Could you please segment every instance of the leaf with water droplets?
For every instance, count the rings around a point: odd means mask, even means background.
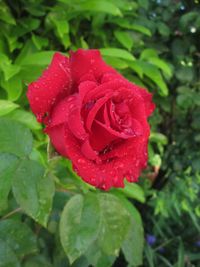
[[[19,267],[21,266],[17,258],[17,257],[14,252],[10,247],[4,240],[0,239],[0,266],[5,267]]]
[[[141,216],[140,215],[138,211],[126,198],[122,197],[121,200],[126,207],[129,211],[131,215],[131,226],[125,240],[122,245],[122,250],[127,261],[131,266],[138,266],[142,265],[143,259],[144,238],[144,233]]]
[[[44,175],[44,168],[38,163],[31,160],[25,159],[21,161],[21,162],[15,173],[13,181],[13,192],[17,202],[26,213],[34,219],[44,226],[46,226],[48,219],[49,214],[51,210],[53,197],[55,189],[52,177],[49,175]]]
[[[96,238],[98,233],[98,230],[100,222],[100,215],[99,204],[95,194],[89,193],[84,197],[81,195],[77,195],[71,198],[67,203],[65,207],[61,216],[60,227],[60,236],[62,245],[71,263],[73,263],[75,260],[86,252],[88,248]]]
[[[0,116],[3,116],[9,113],[19,107],[19,105],[15,103],[11,102],[13,101],[5,100],[0,100]]]
[[[88,262],[94,266],[98,266],[102,258],[108,262],[112,262],[117,255],[130,227],[130,215],[120,202],[118,198],[110,194],[104,193],[89,193],[83,196],[79,195],[72,197],[65,207],[61,217],[60,228],[60,236],[62,245],[71,263],[84,254],[87,256]]]
[[[134,183],[130,183],[126,181],[125,182],[125,186],[122,190],[121,188],[119,189],[114,189],[114,191],[119,191],[121,192],[126,196],[130,198],[136,199],[137,200],[142,203],[146,202],[145,201],[145,197],[143,188],[138,184]]]
[[[121,203],[118,198],[111,194],[105,193],[101,193],[100,195],[99,193],[99,198],[101,210],[101,227],[99,235],[99,241],[98,241],[100,246],[104,252],[111,255],[115,255],[118,254],[121,245],[130,227],[130,215],[126,209],[125,209]]]
[[[13,250],[19,258],[23,258],[24,256],[29,254],[34,253],[37,251],[37,242],[36,237],[28,226],[24,223],[11,219],[7,219],[0,222],[0,239],[4,240]]]
[[[18,162],[18,158],[16,156],[6,153],[0,153],[0,210],[3,210],[7,208],[7,201],[8,195],[11,189],[12,183],[12,179],[13,173],[16,167]]]
[[[12,120],[5,118],[0,118],[0,152],[5,152],[13,154],[17,156],[21,157],[29,155],[32,149],[32,144],[33,140],[32,135],[29,129],[27,128],[22,124],[13,120]]]

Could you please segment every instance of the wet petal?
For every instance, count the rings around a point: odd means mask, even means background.
[[[90,144],[88,138],[81,146],[81,151],[86,158],[92,160],[100,161],[99,156],[98,158],[98,153],[92,149],[91,145]]]
[[[97,113],[100,109],[108,100],[112,95],[112,94],[113,93],[109,94],[102,98],[98,99],[92,108],[89,112],[89,113],[86,120],[86,127],[88,131],[91,131],[91,128],[94,120],[97,114]]]
[[[69,112],[68,121],[68,126],[71,131],[74,135],[75,137],[81,140],[85,140],[86,139],[88,135],[85,130],[82,119],[81,120],[80,107],[78,101],[76,101],[76,102]]]
[[[55,148],[57,152],[61,155],[65,157],[68,157],[68,155],[65,142],[65,128],[66,128],[65,124],[60,124],[58,125],[53,127],[47,128],[46,127],[45,131],[48,135],[51,141],[51,142]]]
[[[31,83],[28,87],[27,97],[28,97],[31,108],[33,112],[37,117],[38,121],[42,122],[45,114],[50,112],[54,104],[61,98],[70,94],[70,86],[71,82],[69,66],[69,62],[68,58],[64,56],[59,53],[55,53],[53,57],[52,61],[48,68],[44,71],[41,77],[36,81]]]
[[[81,80],[82,81],[83,81],[82,77],[87,74],[90,73],[94,76],[96,80],[100,80],[98,79],[106,72],[116,72],[116,71],[106,64],[103,60],[99,51],[94,49],[89,50],[79,49],[75,52],[71,51],[70,54],[70,64],[72,72],[72,77],[75,82],[75,84],[79,84]]]
[[[75,105],[73,104],[76,103],[77,95],[72,95],[74,96],[69,96],[60,101],[53,109],[50,115],[50,119],[48,123],[47,127],[51,127],[55,126],[59,124],[65,123],[67,121],[69,114],[71,105]]]

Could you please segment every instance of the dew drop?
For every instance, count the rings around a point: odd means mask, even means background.
[[[118,167],[120,168],[124,168],[124,164],[122,163],[120,163]]]
[[[94,178],[92,178],[91,181],[93,183],[95,183],[96,179]]]
[[[73,97],[68,97],[67,102],[69,102],[73,100]]]
[[[80,159],[79,158],[77,162],[80,164],[85,163],[85,160],[81,158]]]
[[[106,189],[106,185],[104,183],[102,186],[102,189],[106,190],[104,189]]]
[[[75,108],[74,107],[75,105],[74,104],[70,104],[69,109]]]
[[[135,164],[136,167],[140,166],[139,165],[139,160],[137,160]]]

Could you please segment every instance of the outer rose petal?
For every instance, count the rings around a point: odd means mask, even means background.
[[[74,136],[70,132],[66,127],[65,136],[65,143],[68,156],[72,161],[75,170],[82,179],[86,182],[101,189],[107,190],[111,188],[112,186],[117,187],[124,187],[124,180],[126,176],[129,181],[137,181],[141,168],[138,157],[140,158],[141,154],[133,156],[127,155],[119,159],[115,159],[110,162],[105,162],[101,164],[97,164],[90,160],[86,158],[81,152],[79,144]],[[138,143],[136,150],[137,151],[141,143]]]
[[[59,99],[70,94],[70,86],[71,82],[69,66],[69,62],[68,58],[64,56],[59,53],[55,53],[53,57],[52,61],[48,68],[44,71],[41,77],[36,81],[31,83],[28,87],[27,97],[28,97],[31,108],[33,112],[36,116],[39,122],[44,122],[43,117],[44,119],[45,114],[50,112],[52,107],[58,99]]]
[[[108,72],[113,72],[117,74],[117,72],[105,63],[102,59],[101,55],[99,51],[94,49],[90,50],[79,49],[75,52],[70,51],[70,64],[73,82],[74,82],[74,90],[78,90],[75,87],[81,82],[79,81],[83,81],[82,77],[87,74],[89,73],[93,74],[97,81],[98,80],[99,80],[103,74],[103,73]],[[87,76],[84,78],[87,79]]]
[[[45,132],[48,134],[51,141],[51,142],[55,148],[58,153],[65,157],[69,157],[68,156],[65,143],[65,124],[60,124],[58,125],[50,128],[46,128]]]
[[[152,101],[152,94],[151,94],[146,90],[142,88],[140,88],[140,93],[143,98],[145,104],[146,114],[148,118],[151,115],[155,108],[155,104]]]
[[[68,108],[76,102],[77,95],[73,95],[65,98],[55,105],[55,108],[54,106],[50,115],[50,119],[48,124],[47,127],[47,128],[56,126],[63,123],[67,122],[67,120],[69,115],[70,109]]]

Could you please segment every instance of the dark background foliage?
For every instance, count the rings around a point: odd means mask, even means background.
[[[199,201],[200,189],[200,152],[199,148],[200,138],[200,52],[199,48],[200,32],[200,4],[198,0],[185,1],[175,0],[101,0],[49,0],[0,0],[0,160],[0,266],[46,267],[89,266],[101,267],[114,266],[187,267],[200,266],[200,206]],[[55,154],[41,128],[30,111],[26,96],[27,84],[37,78],[49,63],[55,50],[67,54],[70,49],[75,50],[80,47],[85,48],[99,48],[106,62],[114,67],[130,80],[146,88],[153,93],[157,108],[150,120],[151,134],[149,145],[149,167],[144,171],[138,184],[127,184],[125,189],[114,189],[107,193],[103,193],[83,183],[72,171],[70,162],[60,158]]]

